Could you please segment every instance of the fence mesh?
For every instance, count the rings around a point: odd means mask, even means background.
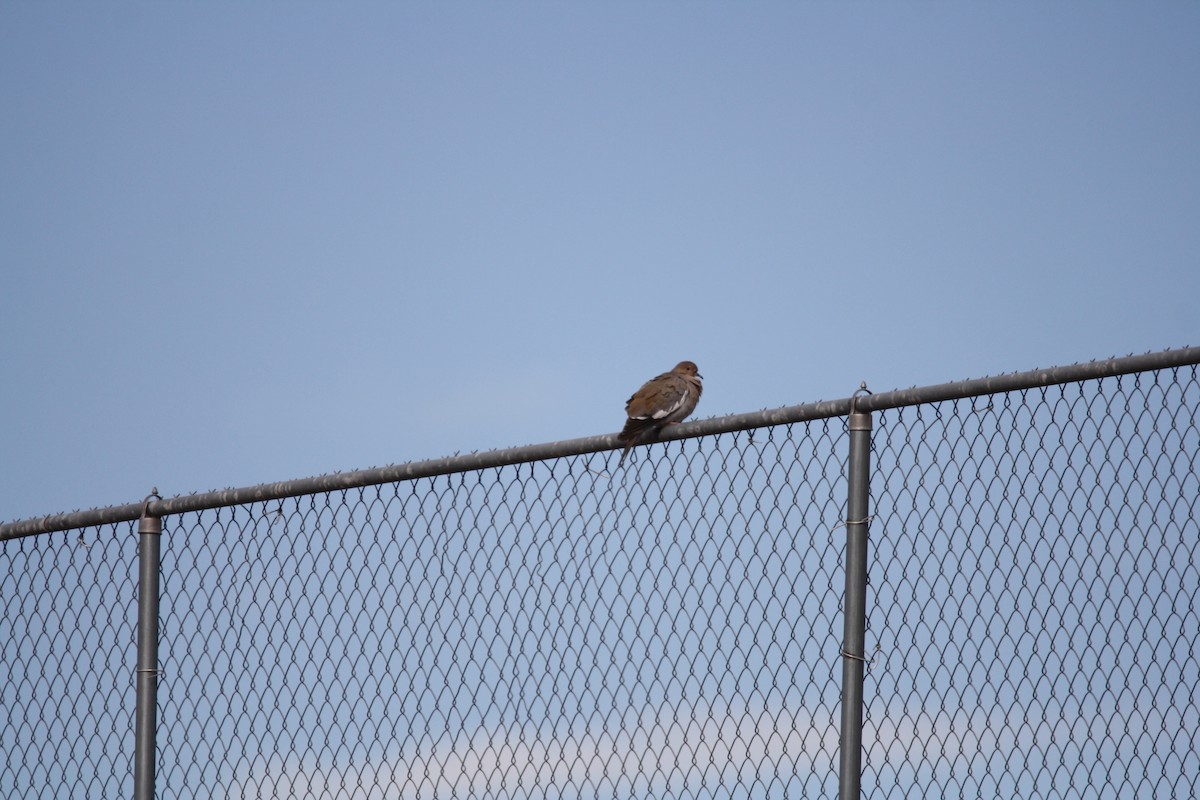
[[[4,760],[0,774],[0,793],[9,798],[56,800],[60,798],[129,797],[132,781],[136,627],[137,543],[131,524],[86,529],[3,542],[0,576],[0,645],[1,649],[0,704],[4,717],[0,732]]]
[[[864,784],[873,783],[882,797],[1181,798],[1200,796],[1200,612],[1200,434],[1196,422],[1200,399],[1195,367],[893,410],[879,414],[874,441],[872,590],[867,616],[879,649],[868,679]]]
[[[578,456],[164,517],[157,785],[159,798],[794,798],[836,796],[841,660],[846,420],[837,418],[641,447],[621,471],[613,453]],[[875,416],[863,790],[866,797],[1186,797],[1200,792],[1198,669],[1200,385],[1192,367],[877,412]],[[5,709],[0,797],[129,797],[131,790],[137,539],[130,524],[3,542],[0,693]]]
[[[172,518],[164,536],[162,774],[172,796],[383,798],[731,796],[827,793],[836,783],[836,643],[839,571],[829,559],[838,515],[840,420],[675,444],[640,453],[632,469],[616,473],[609,453],[446,476]]]

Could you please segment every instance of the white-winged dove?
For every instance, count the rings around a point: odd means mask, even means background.
[[[666,425],[679,423],[693,412],[702,394],[702,378],[695,363],[683,360],[671,370],[648,381],[630,397],[626,404],[628,419],[617,440],[625,446],[618,466],[622,465],[632,446],[652,441]]]

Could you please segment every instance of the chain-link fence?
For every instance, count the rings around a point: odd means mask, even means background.
[[[128,524],[41,535],[0,544],[0,600],[4,604],[0,616],[0,707],[3,711],[0,744],[5,759],[0,774],[0,796],[7,798],[123,798],[131,796],[132,728],[134,705],[133,649],[136,635],[137,540]]]
[[[571,455],[163,515],[155,783],[158,798],[803,798],[837,796],[846,536],[846,417],[820,409],[809,419],[759,427],[710,419],[680,436],[639,450],[620,471],[610,443]],[[874,415],[862,792],[866,797],[1189,797],[1200,793],[1200,463],[1197,352],[1187,366],[919,404],[881,404]],[[1,796],[6,798],[129,797],[132,791],[138,540],[136,523],[118,522],[2,542],[0,636],[4,652]]]
[[[1195,366],[886,411],[876,420],[871,625],[879,649],[868,683],[866,772],[882,797],[1188,798],[1200,796],[1200,391]]]

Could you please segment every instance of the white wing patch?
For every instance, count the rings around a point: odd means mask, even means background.
[[[681,394],[673,405],[667,408],[657,410],[650,416],[654,419],[661,419],[674,413],[682,406],[686,396],[685,394]]]

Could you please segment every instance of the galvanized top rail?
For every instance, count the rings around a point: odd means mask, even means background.
[[[325,475],[187,495],[26,519],[0,524],[0,541],[44,533],[137,520],[145,513],[154,517],[428,477],[610,450],[621,447],[614,433]],[[852,410],[873,411],[1048,386],[1127,374],[1200,364],[1200,347],[1183,348],[954,382],[699,420],[667,428],[659,438],[664,441],[712,435],[848,415]]]

